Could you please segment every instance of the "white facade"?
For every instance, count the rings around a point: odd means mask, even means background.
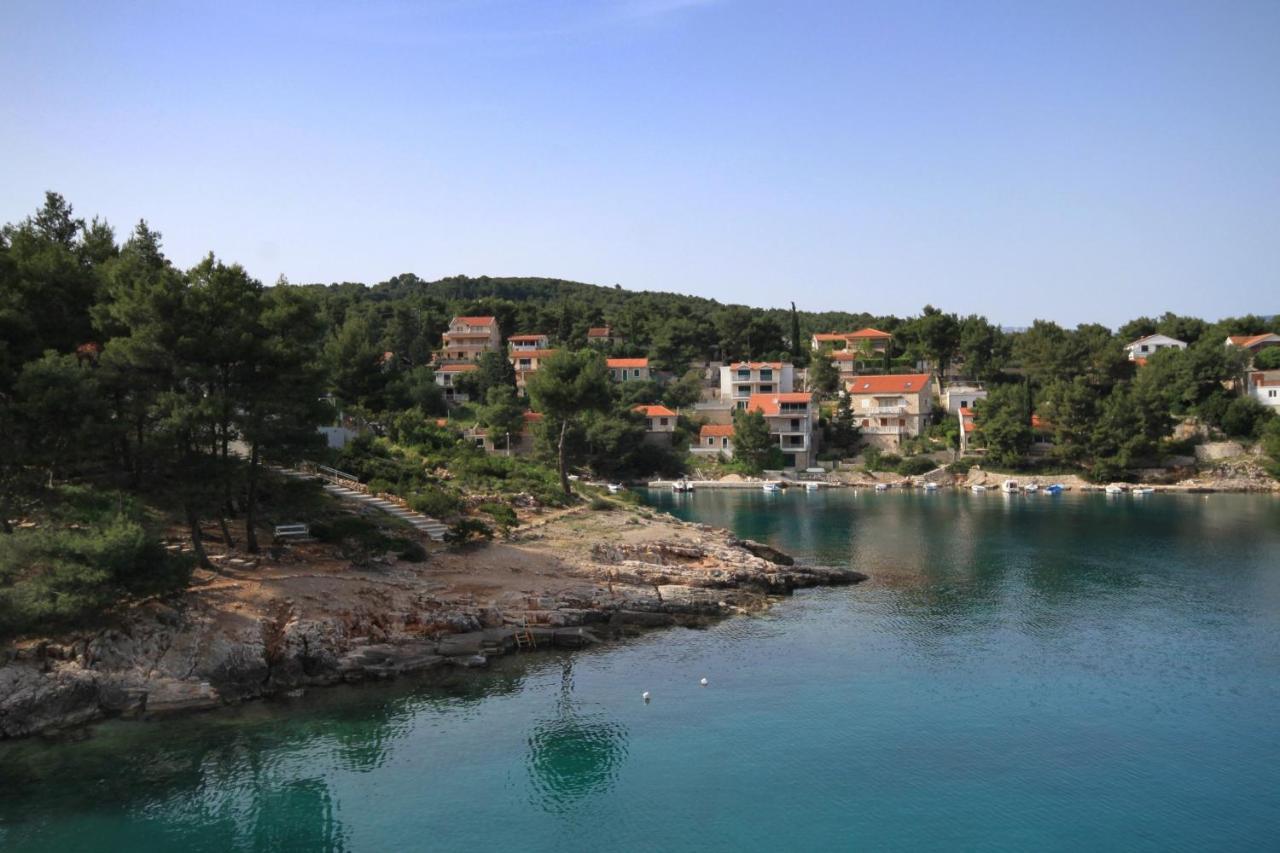
[[[986,399],[987,391],[981,387],[970,385],[957,385],[949,385],[944,389],[941,401],[948,414],[954,415],[964,408],[972,408],[978,400]]]
[[[792,393],[794,389],[794,368],[792,364],[781,362],[739,362],[720,366],[720,401],[729,401],[734,409],[745,409],[752,395],[759,394],[775,395]]]
[[[1152,334],[1139,339],[1125,346],[1129,360],[1144,359],[1149,357],[1161,349],[1174,348],[1185,350],[1188,346],[1186,342],[1160,334]]]
[[[1248,394],[1260,403],[1280,414],[1280,370],[1272,370],[1270,371],[1254,371],[1249,373],[1247,377],[1247,386]]]

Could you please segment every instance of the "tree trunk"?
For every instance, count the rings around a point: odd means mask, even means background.
[[[184,507],[186,514],[192,548],[201,567],[208,569],[213,569],[204,548],[202,535],[198,518],[193,508],[189,504]]]
[[[565,454],[565,444],[567,429],[567,418],[562,423],[558,445],[558,467],[562,488],[567,499],[572,496],[569,479],[567,473]]]
[[[231,549],[235,548],[235,541],[232,537],[225,512],[219,515],[219,525],[227,548]]]
[[[251,449],[250,460],[247,483],[247,491],[245,513],[245,533],[246,547],[249,553],[257,554],[259,550],[255,529],[257,492],[259,464],[259,450],[258,445],[255,441]]]

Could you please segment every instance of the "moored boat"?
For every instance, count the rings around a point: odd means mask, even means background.
[[[1003,482],[1001,486],[1001,490],[1006,493],[1015,493],[1019,491],[1019,485],[1017,481],[1013,479],[1008,479]]]
[[[1044,491],[1048,494],[1054,495],[1061,494],[1064,490],[1064,486],[1058,483],[1054,483],[1045,487]]]
[[[1023,492],[1030,494],[1035,493],[1039,491],[1039,486],[1034,483],[1029,483],[1023,487]]]
[[[1143,496],[1153,494],[1156,490],[1151,487],[1140,487],[1132,489],[1132,494],[1136,496]]]
[[[617,494],[624,491],[625,487],[619,483],[610,483],[606,485],[610,494]]]
[[[874,489],[877,492],[882,492],[886,491],[890,488],[889,484],[883,483],[876,483]]]
[[[680,480],[672,483],[672,491],[676,493],[688,493],[694,491],[693,485],[686,480]]]
[[[762,490],[766,493],[777,493],[782,490],[778,483],[767,482],[762,485]]]
[[[1120,495],[1125,492],[1125,488],[1118,484],[1113,483],[1106,486],[1104,491],[1108,495]]]
[[[987,490],[987,486],[980,484],[975,484],[970,487],[973,493],[985,493]]]
[[[938,484],[931,482],[926,482],[923,486],[924,491],[929,492],[933,492],[938,490]]]

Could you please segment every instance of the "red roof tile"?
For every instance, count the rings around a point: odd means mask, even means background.
[[[706,424],[701,427],[700,432],[700,437],[704,438],[711,437],[732,437],[734,430],[733,424]]]
[[[646,358],[611,358],[606,360],[608,368],[647,368],[650,361]]]
[[[749,399],[747,407],[748,411],[758,410],[767,415],[776,415],[781,414],[781,405],[787,403],[803,403],[807,404],[812,402],[812,395],[806,392],[792,392],[790,393],[768,394],[752,394]]]
[[[931,374],[890,374],[888,375],[871,375],[854,377],[847,384],[847,391],[851,394],[865,394],[916,393],[930,388]]]
[[[464,363],[460,364],[445,364],[438,367],[437,372],[447,373],[458,372],[470,372],[478,369],[478,365],[474,363]]]
[[[677,417],[676,413],[665,406],[659,405],[636,405],[633,410],[644,414],[648,417]]]

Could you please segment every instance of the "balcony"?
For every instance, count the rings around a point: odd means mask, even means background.
[[[893,405],[891,406],[878,406],[864,411],[870,414],[881,415],[903,416],[909,414],[907,406],[903,405]]]

